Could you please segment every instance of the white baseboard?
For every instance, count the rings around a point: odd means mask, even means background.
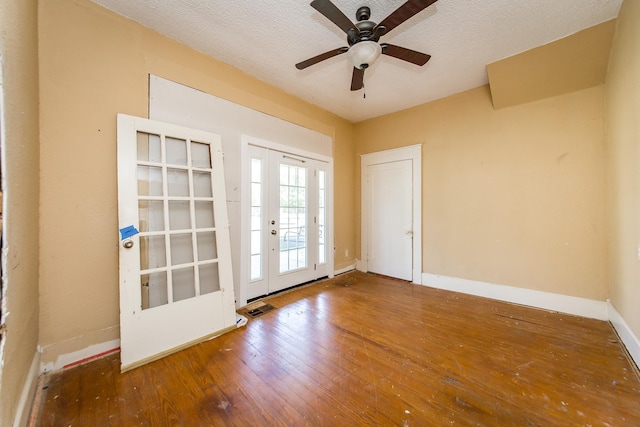
[[[368,270],[366,261],[356,259],[356,263],[355,266],[357,270],[363,272],[367,272]]]
[[[51,362],[42,362],[40,365],[40,373],[45,373],[58,371],[63,369],[63,368],[79,364],[119,350],[120,344],[120,340],[118,339],[102,343],[91,345],[83,349],[64,354],[57,356],[55,361]]]
[[[600,320],[610,320],[606,302],[546,292],[469,280],[431,274],[423,273],[423,285],[441,289],[464,293],[538,308]]]
[[[27,425],[35,396],[36,389],[38,382],[40,362],[40,353],[36,351],[33,357],[20,397],[16,411],[16,415],[13,423],[13,427],[22,427]]]
[[[334,275],[337,275],[342,274],[347,272],[352,271],[356,269],[356,264],[352,264],[344,268],[334,271]]]
[[[635,362],[636,366],[640,367],[640,341],[626,322],[612,304],[609,300],[607,303],[609,316],[609,320],[615,329],[630,355]]]

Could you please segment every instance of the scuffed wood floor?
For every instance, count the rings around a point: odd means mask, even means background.
[[[117,354],[45,378],[38,413],[33,416],[41,426],[430,426],[640,426],[640,381],[635,367],[631,365],[609,323],[538,310],[420,286],[358,272],[354,272],[267,299],[277,309],[249,321],[247,326],[121,375]]]

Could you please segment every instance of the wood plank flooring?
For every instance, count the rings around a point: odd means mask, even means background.
[[[564,315],[415,285],[383,277],[353,272],[267,299],[276,309],[250,321],[247,326],[121,375],[117,354],[46,377],[38,411],[32,418],[38,426],[543,426],[640,426],[640,381],[637,370],[629,361],[612,327],[606,322]]]

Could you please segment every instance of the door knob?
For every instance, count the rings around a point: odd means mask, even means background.
[[[278,234],[277,233],[277,231],[275,230],[271,230],[271,234],[274,235]]]
[[[125,249],[129,249],[133,247],[134,245],[133,241],[130,239],[128,239],[123,242],[123,246]]]

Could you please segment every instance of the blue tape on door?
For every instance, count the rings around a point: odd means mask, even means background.
[[[133,236],[139,233],[139,231],[132,225],[119,229],[121,236],[121,240],[124,240]]]

